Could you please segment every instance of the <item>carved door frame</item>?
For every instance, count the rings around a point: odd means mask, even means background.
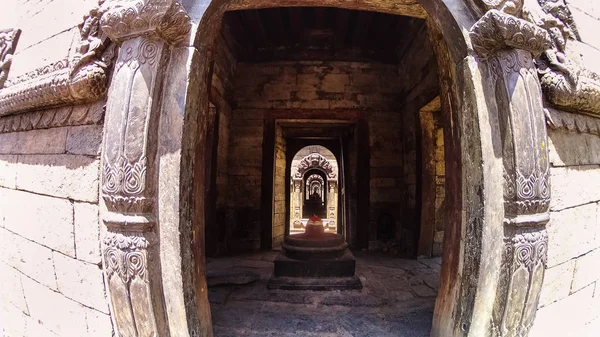
[[[213,336],[205,275],[204,242],[204,176],[205,136],[208,128],[209,92],[213,60],[212,45],[219,30],[224,11],[230,10],[285,6],[280,0],[215,0],[207,4],[200,1],[186,1],[185,7],[172,0],[116,1],[105,2],[100,23],[103,30],[119,47],[118,58],[109,88],[102,158],[102,218],[108,230],[103,241],[104,266],[114,325],[120,336]],[[484,15],[469,2],[458,0],[418,0],[422,7],[410,3],[385,1],[302,0],[292,2],[296,6],[326,6],[425,17],[439,66],[445,142],[448,212],[440,283],[431,336],[507,336],[511,328],[525,337],[534,317],[544,267],[548,195],[542,190],[549,187],[543,159],[548,149],[538,147],[545,137],[539,82],[532,82],[530,58],[544,45],[542,33],[514,16],[491,10]],[[534,138],[523,137],[523,124],[536,133]],[[525,42],[514,38],[530,32]],[[535,159],[533,166],[527,164],[527,156]]]

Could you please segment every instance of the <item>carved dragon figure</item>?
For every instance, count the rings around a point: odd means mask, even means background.
[[[584,68],[566,55],[566,49],[569,40],[580,40],[579,33],[571,12],[565,0],[477,0],[484,10],[496,9],[506,14],[521,18],[547,31],[551,41],[551,46],[535,59],[542,88],[546,98],[549,102],[563,110],[591,114],[600,115],[600,76],[595,73]]]
[[[523,7],[523,18],[547,30],[552,41],[552,47],[544,52],[536,61],[542,88],[549,102],[566,110],[581,112],[600,114],[600,77],[599,75],[580,66],[566,55],[566,47],[569,39],[580,40],[579,33],[568,6],[564,0],[525,0]]]
[[[8,71],[12,62],[12,55],[14,51],[18,38],[20,34],[20,30],[10,30],[0,31],[0,89],[3,85],[8,76]]]

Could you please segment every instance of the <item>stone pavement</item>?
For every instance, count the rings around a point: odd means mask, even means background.
[[[288,337],[295,336],[310,337],[314,336],[337,337],[383,337],[390,336],[413,337],[429,337],[441,262],[440,258],[421,260],[400,259],[378,253],[364,252],[354,252],[357,262],[357,273],[363,284],[363,290],[331,291],[301,291],[267,290],[266,283],[272,271],[276,250],[254,254],[208,260],[209,274],[230,274],[234,271],[257,273],[260,278],[255,282],[244,285],[222,285],[209,287],[209,293],[215,337],[243,336],[254,337]]]

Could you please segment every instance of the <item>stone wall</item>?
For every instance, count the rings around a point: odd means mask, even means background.
[[[98,0],[84,0],[78,1],[64,0],[31,1],[21,0],[10,0],[2,4],[2,10],[0,14],[0,28],[19,28],[22,32],[18,41],[7,81],[6,86],[26,78],[37,69],[53,65],[67,64],[66,60],[74,51],[79,34],[78,24],[82,22],[83,15],[88,14],[89,10],[98,4]]]
[[[283,131],[282,127],[278,125],[275,130],[274,177],[274,187],[273,192],[274,198],[272,246],[276,247],[282,244],[285,233],[285,229],[287,220],[286,216],[287,212],[286,207],[286,185],[291,183],[285,179],[286,175],[286,140],[283,135]]]
[[[229,244],[229,248],[233,250],[237,249],[241,250],[256,249],[260,246],[260,210],[262,175],[262,160],[263,150],[262,146],[264,127],[264,114],[259,111],[247,111],[235,110],[231,112],[230,127],[230,134],[229,145],[227,203],[227,228]]]
[[[399,79],[396,65],[361,62],[335,62],[313,61],[291,62],[238,63],[235,82],[235,100],[237,108],[244,109],[296,108],[307,109],[359,109],[377,110],[386,112],[398,110],[401,99],[400,93],[403,84]]]
[[[111,336],[112,328],[104,287],[100,249],[100,226],[98,201],[100,150],[102,137],[103,101],[96,104],[27,113],[18,118],[21,123],[9,123],[21,130],[41,125],[48,128],[25,131],[7,132],[5,127],[0,135],[0,241],[3,248],[0,257],[0,291],[1,301],[0,324],[6,336]],[[17,117],[2,117],[0,123],[5,124]],[[35,120],[48,122],[30,123]]]
[[[551,172],[551,218],[547,227],[549,240],[547,267],[538,310],[535,323],[530,336],[534,337],[555,335],[596,336],[600,330],[600,153],[600,133],[577,125],[583,125],[582,120],[588,120],[593,125],[598,119],[559,112],[557,116],[561,115],[565,117],[563,127],[558,128],[552,127],[548,130]],[[600,3],[583,0],[569,0],[568,3],[576,23],[582,41],[569,41],[570,56],[580,61],[589,69],[599,72],[600,42],[597,29],[600,25]]]
[[[589,336],[584,333],[600,329],[600,268],[598,268],[600,259],[600,136],[561,129],[549,130],[552,195],[550,221],[547,227],[549,239],[547,267],[536,320],[531,336],[566,335]]]
[[[434,241],[432,251],[433,256],[442,256],[443,241],[445,224],[445,211],[446,207],[445,194],[445,169],[444,146],[444,132],[441,120],[441,112],[439,112],[434,114],[434,127],[435,143],[434,147],[435,155],[435,212],[434,216],[435,220],[434,237]]]

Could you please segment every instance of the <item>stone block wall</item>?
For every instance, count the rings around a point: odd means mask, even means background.
[[[278,125],[275,130],[274,179],[274,186],[273,193],[274,197],[273,222],[273,237],[272,246],[276,247],[282,244],[285,233],[285,228],[287,220],[286,216],[287,212],[286,207],[286,185],[291,183],[285,179],[286,175],[286,141],[283,135],[283,131],[282,127]]]
[[[11,128],[0,127],[0,241],[3,248],[0,257],[0,325],[5,336],[110,336],[113,331],[103,281],[102,262],[100,252],[100,226],[98,200],[100,153],[102,136],[103,102],[94,104],[27,113],[19,116],[0,118],[0,124]],[[28,130],[34,127],[41,129]]]
[[[531,336],[552,336],[556,335],[591,336],[593,331],[600,332],[600,168],[600,135],[579,132],[562,129],[549,129],[549,138],[552,193],[550,221],[547,226],[549,239],[547,267],[537,315]]]
[[[230,135],[228,157],[227,220],[227,233],[230,243],[228,248],[241,250],[256,249],[260,246],[260,210],[262,175],[262,167],[264,120],[264,114],[259,111],[250,111],[234,110],[231,115],[230,124]]]
[[[360,62],[299,61],[290,62],[238,63],[235,82],[235,100],[237,108],[246,109],[296,108],[305,109],[351,109],[389,111],[395,111],[399,107],[402,84],[399,79],[396,66],[376,63]]]

